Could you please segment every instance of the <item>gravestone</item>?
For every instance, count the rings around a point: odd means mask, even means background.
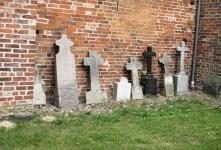
[[[35,77],[34,88],[33,92],[34,90],[33,97],[33,104],[36,105],[45,105],[46,103],[46,87],[44,86],[42,78],[40,74],[39,75],[39,70],[36,66],[35,71]]]
[[[177,95],[182,95],[187,93],[188,91],[188,75],[186,75],[185,70],[184,63],[185,53],[188,49],[185,44],[185,41],[182,41],[180,47],[177,48],[177,52],[178,50],[181,54],[180,61],[180,68],[179,72],[175,75],[174,75],[173,79],[174,77],[174,85],[175,91]]]
[[[132,99],[143,99],[143,94],[142,87],[140,86],[138,73],[138,69],[142,69],[142,64],[137,61],[136,58],[132,57],[130,57],[130,63],[126,64],[126,68],[127,70],[131,70],[132,74],[132,83],[133,81],[132,88]]]
[[[144,87],[144,94],[155,95],[157,94],[157,80],[158,79],[154,78],[152,71],[152,57],[157,55],[156,54],[156,53],[152,51],[152,47],[147,47],[147,49],[144,53],[144,55],[147,59],[147,75]]]
[[[164,84],[166,95],[167,96],[174,96],[174,89],[173,78],[172,74],[171,74],[169,69],[171,60],[171,57],[166,54],[164,54],[162,58],[158,59],[160,60],[158,61],[164,65],[165,74],[164,75]]]
[[[71,46],[73,46],[73,43],[69,40],[65,34],[63,34],[61,38],[62,39],[56,40],[56,45],[59,46],[59,51],[57,55],[56,53],[56,82],[55,97],[56,101],[55,104],[59,107],[68,107],[70,108],[77,107],[79,103],[78,95],[79,97],[78,87],[76,77],[75,58],[71,52]]]
[[[128,82],[127,78],[123,77],[122,77],[120,81],[121,82],[115,82],[114,85],[113,90],[114,88],[113,92],[114,98],[115,99],[118,101],[126,101],[130,100],[131,96],[131,83],[128,83]]]
[[[89,58],[84,58],[84,66],[90,66],[90,71],[91,87],[91,91],[87,92],[86,93],[86,103],[89,104],[103,103],[108,101],[107,97],[107,93],[101,90],[101,88],[99,78],[99,65],[103,65],[105,63],[104,59],[100,58],[100,57],[96,52],[92,51],[90,51],[89,54]]]

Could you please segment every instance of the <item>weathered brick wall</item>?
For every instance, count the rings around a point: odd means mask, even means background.
[[[221,76],[221,1],[219,0],[213,0],[215,1],[207,0],[203,0],[201,10],[202,8],[201,15],[200,33],[199,40],[199,45],[197,59],[197,84],[200,88],[204,80],[206,80],[208,74],[217,75],[217,76]]]
[[[35,37],[36,15],[36,8],[37,0],[1,0],[0,3],[0,106],[5,105],[12,105],[27,104],[32,101],[33,93],[33,84],[35,50]]]
[[[35,57],[27,57],[24,59],[30,59],[29,63],[33,67],[28,67],[29,71],[33,75],[34,59],[35,58],[35,64],[39,66],[44,81],[48,90],[47,95],[49,101],[53,102],[53,95],[55,75],[54,71],[55,59],[57,48],[54,43],[60,36],[63,33],[67,34],[74,44],[72,51],[76,58],[77,70],[77,76],[81,97],[84,98],[86,90],[90,89],[89,68],[83,67],[83,58],[88,57],[88,51],[96,51],[106,60],[106,64],[100,67],[100,75],[102,88],[108,92],[111,97],[112,91],[113,82],[119,81],[120,77],[123,76],[130,78],[129,73],[125,69],[125,64],[128,63],[130,56],[135,56],[143,63],[145,68],[145,62],[142,54],[147,46],[152,46],[157,55],[153,61],[153,71],[155,75],[159,80],[159,87],[163,86],[162,81],[163,77],[162,68],[158,61],[163,52],[171,55],[174,61],[171,68],[174,73],[177,72],[179,66],[178,62],[179,58],[175,48],[180,44],[181,40],[186,39],[190,50],[187,54],[186,58],[186,67],[189,74],[192,55],[191,54],[193,39],[195,4],[187,0],[174,1],[170,0],[120,0],[118,4],[116,0],[39,0],[35,6],[37,11],[36,17],[36,46],[32,54],[36,53]],[[1,10],[10,7],[5,4],[18,3],[18,0],[10,1],[0,3]],[[14,78],[9,76],[9,73],[17,73],[14,71],[3,72],[0,77],[10,77],[10,84]],[[30,91],[27,91],[27,85],[24,95],[28,96],[32,96],[32,85],[29,85]],[[5,84],[0,89],[1,93],[7,92],[4,88],[7,82],[1,80],[1,84]],[[7,42],[0,42],[0,47],[4,50]],[[0,61],[1,68],[5,68],[5,61]],[[33,83],[33,77],[29,77],[22,75]],[[0,52],[1,59],[7,52]],[[5,39],[6,33],[1,33],[2,39]],[[14,48],[9,48],[9,53],[13,53]],[[16,44],[13,36],[10,42]],[[8,102],[8,100],[4,95],[2,100]],[[6,23],[1,23],[0,25],[6,28]],[[29,32],[34,31],[33,28],[28,28]],[[3,10],[0,14],[7,15]],[[13,92],[18,92],[19,90],[13,89]],[[29,48],[26,48],[26,52],[29,53]],[[16,20],[13,16],[9,19]],[[23,28],[22,24],[17,28]],[[15,58],[11,57],[8,59],[12,60]],[[25,0],[20,0],[21,4]],[[15,101],[15,96],[11,98]],[[26,40],[28,43],[35,44]],[[20,61],[19,65],[24,64]],[[29,26],[35,26],[33,23]],[[10,31],[14,32],[15,28]],[[20,33],[19,39],[22,38]],[[20,17],[23,20],[22,14]],[[26,3],[21,6],[24,7]],[[12,69],[17,67],[10,67]],[[24,71],[20,72],[24,74]]]

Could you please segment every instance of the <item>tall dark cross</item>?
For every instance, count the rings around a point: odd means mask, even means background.
[[[144,53],[144,55],[147,60],[147,76],[144,87],[144,94],[156,95],[157,93],[157,80],[158,79],[154,78],[152,71],[152,57],[156,56],[156,53],[152,51],[152,47],[147,47],[147,49]]]
[[[147,73],[148,77],[150,75],[152,75],[152,57],[157,55],[156,54],[156,53],[152,51],[152,47],[147,47],[147,50],[144,54],[144,55],[147,59]]]

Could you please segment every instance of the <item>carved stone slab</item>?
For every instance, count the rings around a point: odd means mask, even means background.
[[[142,87],[140,86],[138,73],[138,69],[142,69],[142,64],[137,61],[136,58],[132,57],[130,57],[130,63],[126,64],[126,68],[127,70],[131,70],[132,74],[132,83],[133,81],[132,90],[132,99],[143,99],[143,94]]]
[[[171,60],[171,57],[166,54],[164,54],[162,58],[160,58],[159,62],[163,64],[164,66],[165,73],[164,76],[164,85],[166,93],[166,96],[174,96],[174,88],[173,77],[171,73],[170,72],[170,68],[169,68]]]
[[[131,83],[128,83],[128,79],[124,77],[122,77],[120,81],[121,82],[115,82],[114,85],[113,90],[114,88],[113,92],[114,98],[115,99],[118,101],[126,101],[130,100],[131,96]]]
[[[36,105],[45,105],[46,103],[46,96],[45,91],[46,93],[46,88],[43,83],[41,75],[39,74],[39,70],[36,66],[35,71],[35,76],[34,89],[33,104]]]
[[[91,91],[87,92],[86,93],[86,103],[89,104],[103,103],[108,101],[107,97],[107,93],[101,90],[101,88],[99,78],[99,65],[101,65],[105,63],[104,59],[100,58],[100,56],[95,52],[94,51],[90,51],[89,53],[89,57],[88,58],[84,58],[84,66],[90,66],[90,70],[91,86]]]
[[[78,87],[76,79],[76,75],[75,58],[71,52],[70,50],[73,45],[73,43],[69,40],[65,34],[63,34],[61,38],[62,39],[56,40],[56,45],[59,46],[59,52],[56,56],[56,94],[55,92],[56,98],[56,105],[59,107],[68,107],[70,108],[77,107],[79,103],[78,95],[79,97]]]

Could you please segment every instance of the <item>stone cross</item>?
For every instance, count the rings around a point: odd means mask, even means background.
[[[78,95],[79,95],[78,91],[78,87],[76,77],[76,73],[75,58],[71,52],[71,46],[73,46],[73,43],[67,37],[67,35],[63,34],[59,40],[56,40],[55,44],[58,46],[59,46],[59,51],[57,55],[56,53],[56,90],[55,95],[57,102],[56,100],[56,105],[59,107],[77,107],[77,106],[79,103]]]
[[[144,54],[146,58],[147,56],[147,74],[152,74],[152,57],[157,55],[156,54],[156,53],[152,51],[152,47],[147,47],[147,50]]]
[[[136,58],[132,57],[130,59],[130,63],[126,64],[126,66],[127,70],[131,70],[132,72],[132,79],[133,85],[140,85],[139,81],[138,70],[138,69],[142,69],[142,64],[137,61]]]
[[[164,64],[165,73],[164,76],[164,86],[166,94],[166,96],[174,96],[174,88],[173,77],[170,73],[169,68],[170,62],[172,61],[170,56],[169,56],[166,54],[164,54],[162,58],[159,59],[159,63],[160,61],[163,65]]]
[[[185,41],[182,41],[180,47],[177,48],[177,51],[181,52],[180,67],[180,74],[185,74],[184,60],[185,56],[185,52],[189,50],[188,49],[185,44]]]
[[[185,41],[182,41],[180,47],[176,48],[178,49],[176,50],[181,52],[180,65],[180,72],[178,74],[174,75],[173,80],[174,78],[174,88],[177,96],[178,95],[182,95],[186,93],[188,93],[189,90],[188,85],[189,87],[188,82],[189,84],[188,80],[189,78],[187,74],[186,76],[184,65],[184,61],[185,53],[188,49],[185,45]]]
[[[94,91],[101,90],[99,78],[99,65],[103,65],[105,63],[104,59],[100,58],[100,57],[96,52],[90,51],[89,54],[89,58],[85,58],[84,61],[84,66],[90,66],[90,70],[91,86],[91,91]]]
[[[164,66],[165,71],[165,75],[170,75],[169,66],[170,66],[170,62],[172,61],[171,57],[166,54],[164,54],[162,58],[159,59],[160,63],[162,63]]]
[[[138,69],[142,69],[142,64],[137,61],[136,58],[132,57],[130,57],[130,63],[126,64],[126,68],[127,70],[131,70],[132,74],[133,85],[132,88],[132,99],[143,99],[143,94],[142,87],[140,86],[138,73]]]
[[[96,52],[92,51],[90,51],[89,54],[89,58],[84,58],[84,66],[90,66],[90,70],[91,86],[91,91],[86,93],[86,96],[87,104],[99,103],[106,102],[107,100],[107,95],[106,93],[101,91],[101,88],[99,78],[99,65],[103,65],[105,63],[104,59],[99,56]]]
[[[44,85],[41,75],[40,75],[38,67],[35,67],[35,80],[34,85],[33,104],[36,105],[45,105],[46,103],[46,96],[45,92],[47,91],[45,86]]]

